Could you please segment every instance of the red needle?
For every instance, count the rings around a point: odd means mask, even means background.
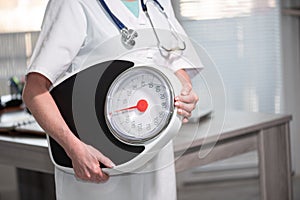
[[[142,99],[140,100],[139,100],[136,106],[134,106],[122,109],[116,111],[114,112],[119,112],[133,109],[137,109],[141,112],[145,112],[148,106],[148,102],[146,100]]]

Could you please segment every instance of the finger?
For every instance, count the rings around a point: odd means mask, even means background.
[[[184,117],[182,121],[183,123],[187,123],[188,122],[188,118]]]
[[[181,115],[187,118],[191,117],[191,113],[186,111],[182,109],[178,109],[177,113],[180,115]]]
[[[92,175],[88,172],[90,171],[86,170],[81,174],[77,174],[79,175],[77,177],[82,180],[85,181],[92,181]]]
[[[189,103],[196,103],[198,100],[198,96],[196,94],[192,93],[190,95],[186,95],[186,96],[181,95],[176,98],[177,99],[182,102]]]
[[[109,175],[104,172],[100,169],[101,173],[100,178],[101,176],[101,181],[104,182],[108,181],[109,177]]]
[[[76,178],[78,178],[84,181],[93,182],[100,182],[102,181],[102,177],[100,175],[100,168],[97,163],[98,163],[96,159],[96,164],[92,164],[92,163],[88,166],[82,166],[82,168],[76,168],[76,171],[74,168]]]
[[[102,171],[102,168],[101,170],[100,166],[97,167],[97,172],[94,173],[93,179],[91,179],[91,181],[99,183],[101,182],[105,182],[109,179],[109,175],[108,175]]]
[[[178,108],[182,109],[188,112],[192,112],[195,108],[195,104],[194,103],[192,104],[188,104],[180,101],[176,101],[178,102],[175,102],[175,106]]]
[[[76,179],[76,180],[81,181],[79,180],[83,180],[83,176],[75,172],[75,175],[74,175]]]
[[[99,183],[102,182],[106,182],[109,178],[109,176],[107,174],[103,173],[101,169],[100,169],[98,173],[95,177],[95,181],[93,181]]]
[[[94,165],[94,167],[88,170],[87,169],[87,173],[85,179],[91,182],[95,182],[98,183],[103,182],[108,180],[108,179],[107,175],[103,173],[99,165]],[[87,174],[89,173],[90,175]]]
[[[98,183],[103,182],[103,181],[100,175],[95,176],[97,175],[93,176],[89,181],[91,182]]]
[[[78,179],[86,181],[88,180],[87,172],[86,171],[81,169],[81,168],[74,167],[75,177]]]
[[[92,171],[92,179],[90,179],[94,182],[98,182],[96,183],[103,182],[103,178],[104,180],[103,176],[102,171],[99,165],[95,165],[95,169],[93,170]]]

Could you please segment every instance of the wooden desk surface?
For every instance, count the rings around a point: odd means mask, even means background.
[[[223,140],[230,138],[237,137],[244,134],[250,133],[254,131],[288,122],[292,117],[289,115],[253,113],[234,111],[229,111],[226,116],[219,119],[213,115],[204,119],[199,123],[191,123],[183,125],[180,132],[174,140],[175,154],[184,151],[188,148],[198,147],[204,144],[210,143]],[[0,163],[3,164],[12,165],[21,168],[30,169],[45,172],[53,173],[53,167],[48,152],[48,145],[46,139],[42,137],[38,137],[23,135],[9,136],[4,134],[0,134]]]
[[[203,145],[209,143],[223,140],[239,136],[263,129],[271,127],[282,124],[288,122],[292,119],[291,115],[277,114],[253,113],[249,112],[235,111],[230,111],[223,117],[216,118],[213,114],[210,116],[201,120],[200,123],[191,123],[183,125],[178,135],[174,139],[175,148],[175,152],[182,151],[180,150],[186,149],[187,145],[191,148],[197,146]]]

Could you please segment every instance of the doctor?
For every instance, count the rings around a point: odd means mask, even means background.
[[[172,143],[168,144],[150,163],[155,165],[166,161],[170,163],[153,172],[141,173],[110,177],[101,170],[99,162],[110,168],[114,167],[113,162],[100,152],[88,144],[83,143],[73,135],[63,119],[56,105],[49,92],[50,87],[64,77],[67,73],[81,68],[88,53],[98,45],[121,33],[116,25],[98,0],[49,0],[43,22],[42,29],[28,68],[26,85],[24,89],[23,98],[27,106],[43,129],[64,148],[71,160],[76,176],[67,173],[55,168],[56,195],[58,200],[98,200],[102,199],[161,200],[176,200],[176,181],[173,161],[173,154]],[[129,0],[131,5],[121,0],[105,0],[107,5],[112,13],[129,26],[136,29],[151,28],[149,21],[142,9],[141,1],[135,0]],[[185,69],[186,66],[177,66],[176,73],[182,83],[182,92],[176,99],[175,105],[179,108],[178,113],[183,116],[183,122],[187,122],[198,100],[197,96],[193,91],[189,76]],[[170,0],[159,0],[169,18],[178,29],[182,30],[174,15]],[[161,16],[154,16],[159,24]]]

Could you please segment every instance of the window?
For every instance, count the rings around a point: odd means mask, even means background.
[[[274,112],[279,113],[282,109],[282,89],[280,39],[280,10],[278,0],[181,0],[177,1],[173,1],[176,15],[190,37],[206,49],[216,64],[221,74],[225,84],[229,105],[229,109],[235,109],[252,111],[257,112]]]
[[[12,76],[23,76],[25,73],[26,67],[31,56],[33,48],[38,36],[46,6],[48,0],[0,0],[0,72],[0,95],[9,94],[8,79]]]
[[[0,33],[22,32],[31,31],[36,31],[40,30],[41,22],[42,24],[43,17],[47,2],[46,0],[0,0]]]

